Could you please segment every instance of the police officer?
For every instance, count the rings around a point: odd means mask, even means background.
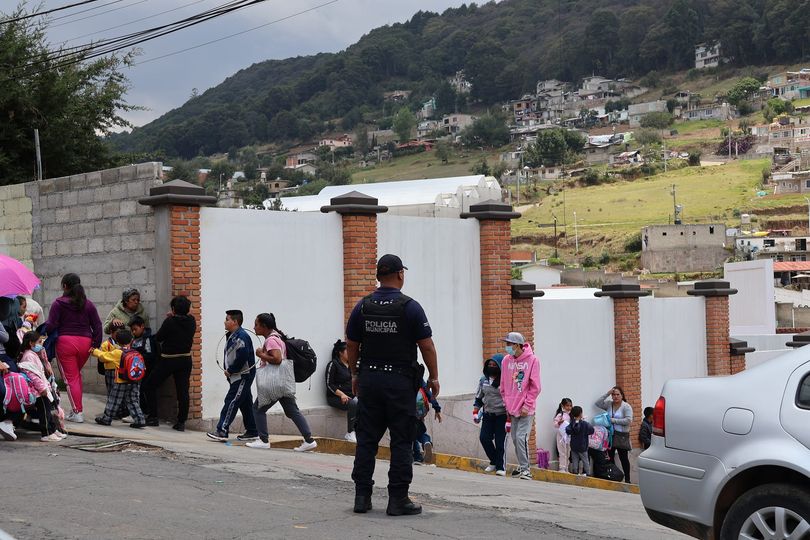
[[[390,434],[390,458],[387,514],[392,516],[421,514],[421,506],[409,499],[408,492],[413,475],[412,458],[412,445],[416,432],[416,404],[417,378],[421,379],[423,372],[417,361],[417,346],[429,373],[428,384],[434,396],[438,396],[439,390],[437,359],[430,326],[423,310],[419,303],[401,293],[406,269],[398,255],[386,254],[378,260],[376,277],[380,285],[373,293],[360,300],[354,308],[347,323],[347,349],[354,393],[359,401],[356,432],[357,442],[352,478],[356,487],[354,513],[364,513],[371,509],[371,499],[376,456],[379,443],[387,428]]]

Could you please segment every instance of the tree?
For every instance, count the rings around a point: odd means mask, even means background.
[[[403,143],[409,141],[413,130],[416,126],[416,119],[413,113],[406,107],[402,107],[396,114],[393,121],[393,129],[397,134],[400,142]]]
[[[746,77],[739,80],[732,88],[727,95],[728,102],[733,105],[738,105],[743,101],[749,98],[754,93],[758,91],[761,85],[759,81],[752,77]]]
[[[35,178],[36,153],[34,139],[34,128],[39,130],[42,163],[45,177],[60,177],[110,166],[112,161],[104,138],[117,128],[131,126],[120,114],[137,109],[123,101],[129,83],[120,69],[132,62],[132,55],[100,57],[90,60],[82,50],[50,49],[45,33],[47,26],[42,17],[14,20],[26,13],[19,7],[3,21],[4,17],[0,16],[0,109],[2,116],[0,123],[0,185],[25,182]],[[74,63],[66,64],[63,55],[68,53]]]
[[[443,164],[445,164],[448,162],[450,155],[450,145],[445,141],[438,141],[435,148],[436,153],[436,157],[440,159]]]
[[[471,126],[464,129],[461,135],[463,143],[468,146],[475,146],[496,147],[501,146],[509,142],[509,130],[505,118],[501,115],[488,113],[477,119]]]
[[[182,161],[176,161],[172,163],[172,169],[167,175],[169,180],[173,180],[178,179],[193,183],[197,183],[197,176],[196,171],[191,168],[188,162]]]
[[[663,130],[672,125],[674,119],[671,113],[667,112],[652,112],[643,116],[640,121],[641,128],[646,128]]]
[[[525,153],[524,160],[527,165],[534,167],[559,165],[565,162],[567,151],[566,140],[562,129],[552,129],[540,131],[535,142],[529,146]]]
[[[369,152],[369,139],[367,126],[363,124],[359,124],[354,131],[353,146],[357,154],[363,156]]]
[[[486,156],[477,163],[472,167],[471,171],[473,174],[489,176],[491,172],[490,168],[486,159]]]

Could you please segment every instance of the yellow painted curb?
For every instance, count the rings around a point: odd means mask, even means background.
[[[638,485],[580,476],[572,474],[532,467],[531,471],[533,480],[590,488],[638,494],[639,492]],[[474,458],[433,452],[433,464],[441,468],[452,469],[476,473],[484,473],[485,467],[489,464],[487,461]],[[316,437],[318,446],[314,451],[328,454],[355,455],[355,444],[344,440]],[[290,449],[294,448],[300,444],[299,440],[273,442],[271,447]],[[388,447],[380,446],[377,457],[381,459],[390,460],[390,451]],[[514,468],[508,467],[508,474]]]

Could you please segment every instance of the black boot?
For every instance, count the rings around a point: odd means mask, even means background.
[[[146,425],[148,426],[155,427],[159,427],[159,419],[156,417],[147,417],[146,420]]]
[[[386,513],[390,516],[414,515],[421,514],[423,508],[418,503],[414,503],[408,496],[394,498],[389,496],[389,499]]]
[[[372,507],[371,496],[356,495],[354,505],[354,513],[365,513],[373,508]]]
[[[185,423],[183,422],[179,422],[172,426],[172,427],[174,430],[182,432],[185,431]]]

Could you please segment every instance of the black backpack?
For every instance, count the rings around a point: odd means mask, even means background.
[[[306,382],[316,370],[317,364],[317,355],[306,340],[291,337],[284,340],[287,358],[293,361],[294,369],[294,375],[296,383]]]

